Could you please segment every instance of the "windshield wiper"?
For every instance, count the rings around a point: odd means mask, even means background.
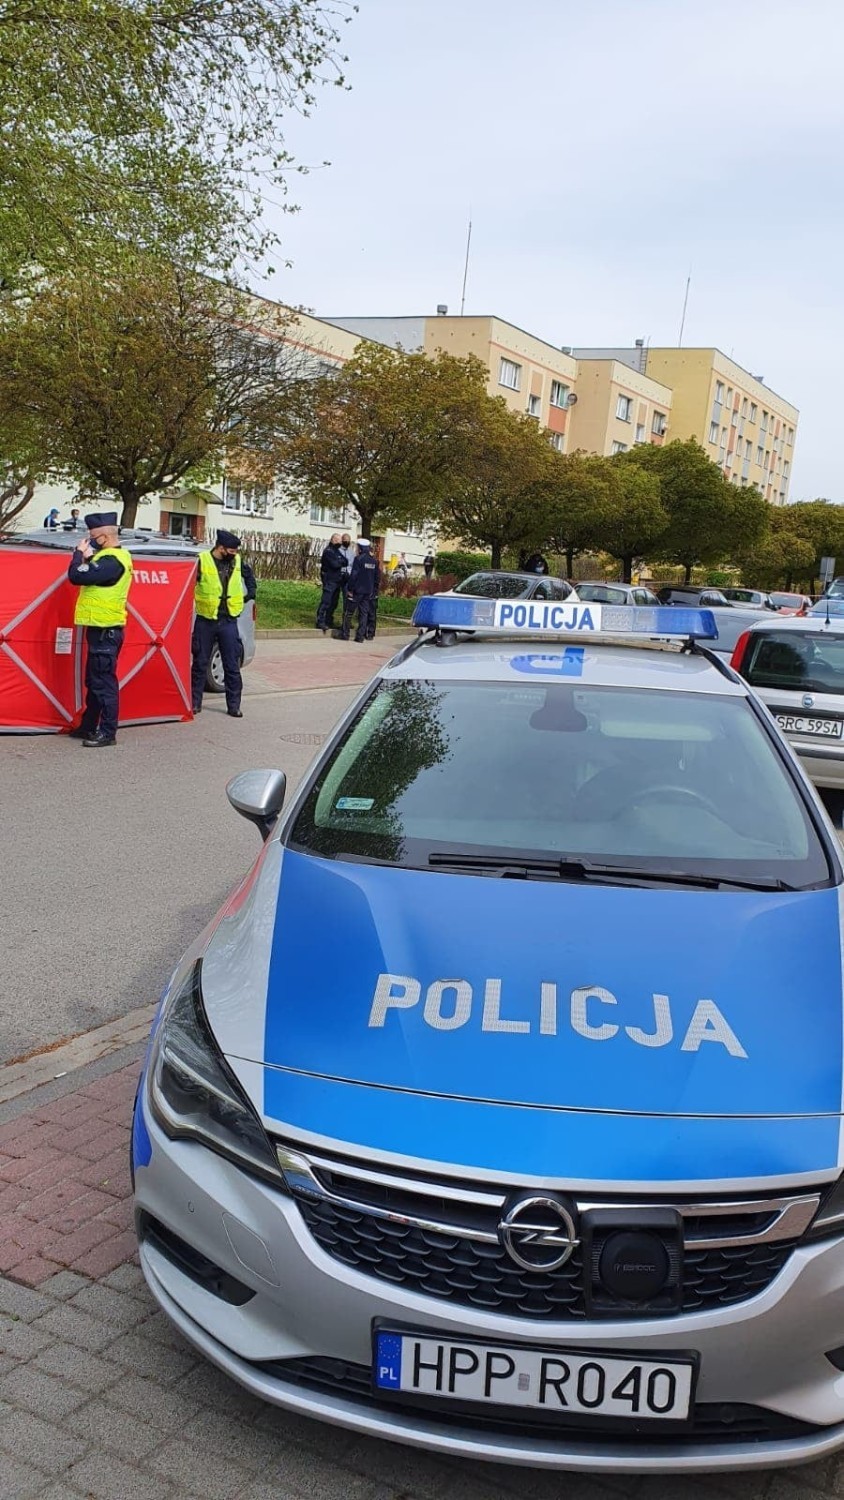
[[[563,881],[634,884],[643,883],[662,884],[714,890],[728,888],[755,890],[786,891],[797,889],[782,880],[761,876],[752,879],[727,875],[711,875],[680,871],[657,871],[637,866],[623,866],[578,859],[511,856],[505,854],[454,854],[436,851],[427,856],[430,867],[489,874],[501,878],[529,879],[533,878],[558,879]]]

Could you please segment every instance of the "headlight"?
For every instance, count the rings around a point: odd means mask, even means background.
[[[200,962],[193,966],[166,1007],[155,1036],[149,1067],[149,1102],[155,1118],[169,1137],[195,1138],[218,1153],[280,1184],[284,1183],[273,1149],[258,1117],[218,1049],[205,1017],[200,984]]]

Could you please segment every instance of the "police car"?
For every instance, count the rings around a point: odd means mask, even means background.
[[[189,1341],[253,1393],[295,1412],[452,1455],[558,1468],[625,1471],[734,1469],[819,1458],[844,1446],[844,1239],[841,859],[833,831],[798,761],[754,693],[708,645],[716,630],[709,611],[434,596],[420,601],[414,622],[426,632],[388,663],[345,715],[283,815],[284,775],[254,770],[230,783],[229,799],[264,835],[260,858],[177,968],[162,999],[137,1097],[132,1146],[140,1262],[154,1296]]]

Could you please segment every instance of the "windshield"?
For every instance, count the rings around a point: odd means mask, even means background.
[[[762,603],[762,595],[749,589],[733,588],[724,590],[724,594],[728,600],[747,603]]]
[[[623,605],[629,603],[629,596],[626,590],[608,585],[598,584],[579,584],[577,590],[580,601]]]
[[[742,675],[754,686],[833,694],[844,694],[844,632],[804,632],[772,631],[751,635],[748,652],[742,667]]]
[[[774,592],[770,597],[775,606],[779,608],[797,608],[801,607],[804,601],[804,596],[799,594],[779,592]]]
[[[519,598],[526,594],[530,586],[527,580],[506,574],[479,573],[471,576],[455,587],[455,593],[487,598]]]
[[[322,856],[426,868],[432,855],[518,851],[541,857],[612,860],[646,869],[806,885],[830,878],[824,851],[802,800],[772,740],[747,699],[628,688],[413,681],[380,684],[314,782],[292,829],[290,844]]]

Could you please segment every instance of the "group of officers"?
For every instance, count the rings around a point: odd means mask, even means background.
[[[322,593],[317,612],[316,627],[326,635],[329,631],[338,639],[349,640],[353,621],[357,614],[357,625],[354,640],[360,642],[374,638],[377,625],[377,606],[381,575],[380,565],[368,539],[361,538],[353,545],[349,534],[334,533],[321,555],[320,566]],[[342,596],[342,624],[335,629],[334,612]]]
[[[73,622],[87,631],[87,652],[84,708],[80,726],[70,731],[70,738],[81,739],[85,748],[104,748],[116,745],[119,702],[117,663],[123,643],[133,576],[132,555],[120,542],[116,511],[86,515],[87,536],[75,547],[68,571],[69,581],[79,589]],[[241,646],[237,620],[248,601],[256,597],[256,582],[251,568],[240,558],[240,539],[229,531],[219,530],[213,548],[199,555],[195,588],[195,619],[192,642],[192,705],[194,714],[201,712],[208,665],[215,645],[219,646],[223,669],[227,711],[230,717],[242,718]]]

